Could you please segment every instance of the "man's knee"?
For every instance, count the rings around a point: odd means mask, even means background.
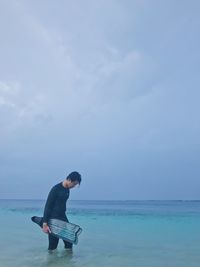
[[[72,249],[73,246],[72,243],[68,242],[63,240],[65,247],[64,245],[65,249]]]

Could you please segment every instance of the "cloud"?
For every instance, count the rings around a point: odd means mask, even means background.
[[[16,82],[8,82],[0,81],[0,94],[15,95],[19,92],[20,84],[21,83],[14,81]]]
[[[45,19],[32,11],[29,5],[19,1],[14,15],[21,21],[18,27],[22,24],[24,35],[30,38],[28,43],[29,51],[29,60],[25,74],[20,73],[21,88],[14,98],[8,99],[16,108],[13,124],[20,132],[25,126],[31,129],[38,127],[44,129],[48,126],[54,133],[59,127],[66,131],[71,124],[75,123],[75,131],[84,131],[83,139],[88,141],[87,132],[91,125],[97,129],[93,132],[96,136],[94,140],[99,137],[97,131],[101,132],[101,128],[107,128],[109,137],[106,141],[106,135],[103,139],[108,143],[114,131],[120,133],[114,142],[119,142],[120,137],[123,137],[123,131],[118,129],[120,124],[128,130],[130,139],[132,133],[136,144],[137,138],[147,127],[140,127],[146,123],[146,117],[141,118],[141,123],[135,118],[142,109],[144,115],[146,111],[141,104],[137,104],[136,99],[151,93],[156,83],[156,64],[151,57],[133,47],[129,49],[123,49],[108,36],[109,31],[105,30],[104,35],[102,25],[106,25],[109,20],[113,28],[113,33],[118,32],[113,26],[120,12],[120,22],[125,16],[125,9],[120,10],[118,5],[112,22],[106,14],[106,21],[102,22],[99,12],[93,26],[90,20],[96,16],[87,17],[85,21],[77,20],[75,24],[75,20],[71,15],[70,20],[71,25],[75,25],[76,33],[67,25],[65,30],[58,27],[58,21],[64,23],[64,17],[57,18],[55,25],[51,22],[47,24]],[[82,17],[87,10],[84,6],[84,10],[80,10]],[[102,13],[105,5],[100,5]],[[90,33],[88,34],[88,25],[90,25]],[[156,131],[150,129],[151,135]],[[132,126],[136,130],[133,135]],[[118,114],[118,119],[115,119],[115,114]],[[25,60],[23,68],[27,64]],[[147,98],[147,104],[151,98]],[[129,125],[131,120],[133,126]],[[123,27],[127,24],[127,19]]]
[[[1,110],[6,108],[7,109],[12,109],[13,113],[15,111],[13,110],[17,107],[15,102],[14,100],[17,95],[18,94],[20,89],[20,85],[19,82],[10,82],[0,81],[0,108]]]
[[[108,102],[111,100],[123,102],[130,101],[134,98],[145,94],[152,90],[152,83],[155,82],[154,66],[153,62],[148,61],[142,53],[138,51],[130,51],[121,58],[117,60],[110,61],[109,63],[104,65],[100,71],[100,77],[99,82],[97,87],[99,91],[102,91],[102,94]]]
[[[152,62],[148,59],[138,50],[131,50],[123,51],[104,34],[102,26],[106,24],[110,20],[108,11],[106,14],[106,20],[104,23],[99,13],[96,19],[95,25],[91,25],[91,19],[95,19],[93,13],[83,21],[77,17],[76,24],[74,17],[69,14],[70,18],[70,23],[75,26],[77,32],[74,36],[74,29],[66,25],[66,31],[57,27],[58,21],[64,22],[64,17],[58,18],[54,26],[52,22],[47,25],[46,20],[42,17],[35,14],[32,8],[24,1],[17,1],[15,5],[16,10],[15,14],[21,21],[25,35],[29,37],[32,43],[26,45],[30,48],[28,67],[25,72],[26,82],[23,81],[23,88],[31,93],[25,93],[23,97],[27,100],[20,112],[21,116],[33,112],[33,107],[38,100],[34,100],[38,95],[42,94],[49,101],[45,101],[43,108],[62,116],[64,114],[72,116],[76,113],[76,116],[92,112],[95,110],[100,112],[103,105],[118,101],[123,102],[142,94],[151,89],[151,79],[147,76],[147,69],[151,71],[148,75],[152,74],[153,67]],[[115,4],[115,10],[114,21],[111,21],[113,26],[116,19],[120,16],[120,20],[126,17],[124,9],[120,10],[119,5],[112,2],[109,6],[110,11]],[[81,18],[87,11],[87,6],[80,10]],[[100,4],[100,12],[104,12],[104,4]],[[74,114],[70,111],[75,106]],[[90,34],[88,34],[88,27],[90,24]],[[80,43],[79,34],[83,37]],[[86,46],[89,45],[88,49],[83,50]]]
[[[48,98],[44,95],[38,91],[29,93],[27,93],[23,85],[18,81],[0,81],[0,108],[1,114],[0,118],[1,130],[1,137],[8,135],[12,135],[12,131],[18,130],[24,127],[30,127],[33,123],[38,125],[47,124],[51,122],[53,117],[52,116],[47,109]]]
[[[178,4],[173,5],[173,13],[169,3],[163,4],[149,5],[148,1],[129,1],[125,3],[117,1],[37,1],[0,1],[0,33],[1,43],[0,58],[0,135],[1,151],[0,155],[3,159],[5,180],[14,175],[27,187],[23,181],[29,177],[36,189],[39,181],[41,188],[41,192],[45,190],[48,179],[53,179],[67,168],[83,168],[95,197],[99,191],[96,187],[96,181],[110,182],[110,186],[117,186],[115,182],[126,174],[127,181],[131,186],[133,181],[144,187],[152,182],[152,187],[157,188],[157,183],[160,178],[160,185],[168,182],[169,176],[174,178],[172,172],[167,173],[168,163],[170,168],[181,154],[183,162],[187,160],[187,150],[199,149],[199,82],[198,75],[194,76],[198,69],[199,40],[195,24],[199,19],[198,15],[192,20],[194,12],[187,16],[188,9],[184,9]],[[130,186],[129,197],[131,198],[134,189]],[[115,191],[123,195],[121,189],[115,187]],[[166,174],[162,173],[162,166],[166,167]],[[186,40],[184,36],[193,37]],[[140,191],[139,185],[135,193]],[[159,172],[159,177],[153,177]],[[151,187],[151,193],[156,192]],[[175,36],[177,29],[179,34]]]
[[[9,102],[4,98],[0,96],[0,106],[5,106],[13,108],[15,107],[15,104]]]

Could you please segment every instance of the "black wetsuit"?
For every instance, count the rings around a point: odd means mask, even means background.
[[[48,221],[50,218],[54,218],[67,221],[67,218],[65,213],[66,211],[66,203],[69,197],[69,193],[70,193],[69,189],[64,187],[61,182],[53,187],[49,193],[46,203],[44,211],[43,221],[48,223]]]
[[[43,222],[49,223],[48,222],[48,220],[52,218],[63,220],[68,222],[68,220],[65,213],[66,211],[66,203],[69,197],[70,191],[69,189],[64,187],[62,184],[62,182],[58,184],[57,184],[53,187],[49,193],[45,206],[43,218]],[[50,234],[48,235],[49,239],[49,248],[47,249],[51,250],[56,249],[58,244],[59,240],[58,238]],[[72,244],[68,242],[63,240],[64,244],[65,244],[65,248],[72,248]]]

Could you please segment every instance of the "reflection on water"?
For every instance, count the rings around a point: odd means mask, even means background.
[[[40,266],[51,267],[51,266],[55,266],[64,267],[64,266],[69,267],[75,267],[75,260],[73,258],[73,251],[68,250],[64,250],[60,251],[58,250],[54,250],[56,251],[49,252],[48,251],[45,259],[44,262],[42,262]]]

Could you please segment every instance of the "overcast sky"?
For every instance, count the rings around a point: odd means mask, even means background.
[[[64,179],[69,172],[76,170],[82,174],[82,186],[71,191],[71,199],[200,199],[200,67],[200,2],[193,0],[151,0],[75,0],[71,1],[63,0],[54,1],[44,0],[0,0],[0,198],[31,198],[44,199],[52,186]]]

